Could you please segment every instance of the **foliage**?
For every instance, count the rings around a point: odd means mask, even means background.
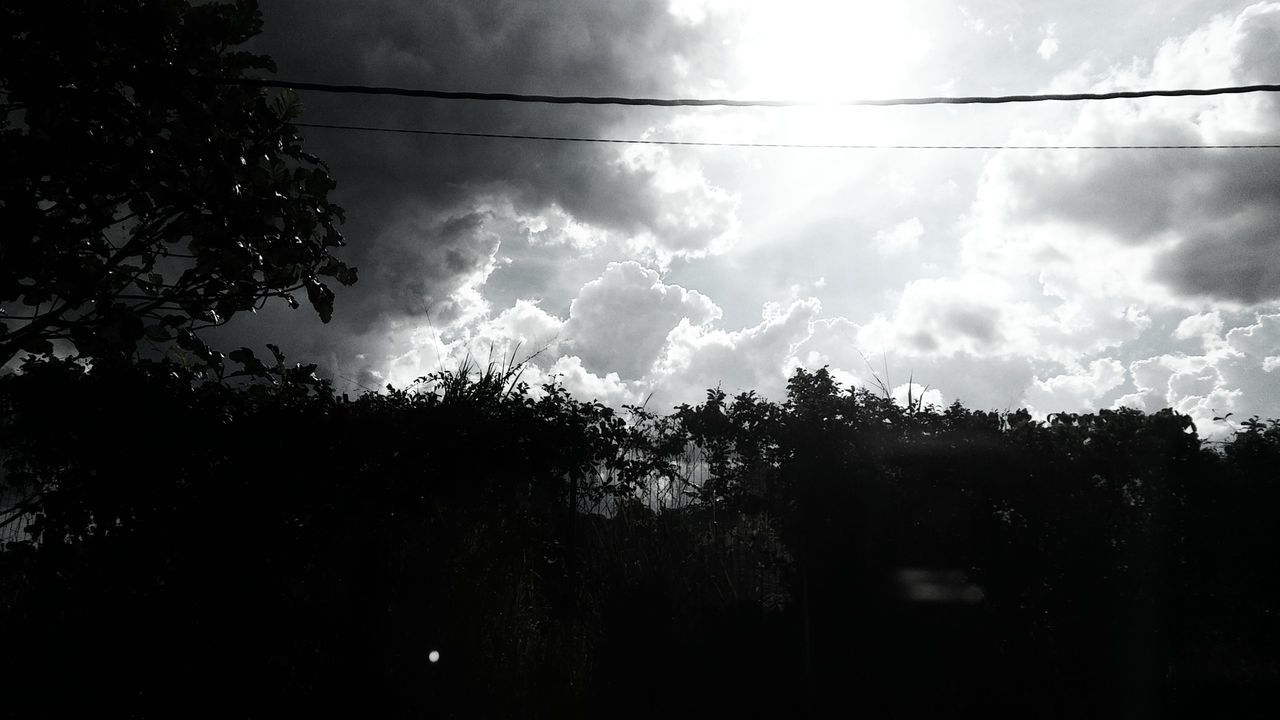
[[[49,354],[55,341],[67,342],[81,356],[100,358],[128,357],[142,344],[177,345],[217,371],[223,359],[196,337],[197,330],[224,323],[238,312],[255,311],[269,298],[282,298],[296,308],[295,292],[303,291],[323,321],[330,319],[334,297],[323,278],[349,285],[357,273],[330,253],[344,242],[337,228],[344,212],[327,198],[335,184],[324,162],[304,151],[293,120],[302,108],[292,93],[269,99],[260,90],[210,82],[208,78],[237,78],[249,71],[274,69],[269,58],[232,49],[260,31],[261,21],[255,2],[193,3],[188,0],[147,0],[129,3],[14,1],[0,6],[0,152],[6,167],[0,182],[0,223],[7,233],[0,249],[0,365],[22,352]]]
[[[231,355],[251,382],[209,383],[167,361],[117,365],[44,359],[0,381],[0,448],[5,459],[4,492],[31,521],[26,536],[0,552],[0,617],[25,660],[10,670],[10,706],[46,715],[104,711],[141,717],[347,710],[383,714],[614,716],[796,713],[797,698],[810,697],[817,715],[845,706],[851,686],[870,713],[933,716],[948,707],[985,707],[997,714],[1024,714],[1054,696],[1066,714],[1165,713],[1229,695],[1243,711],[1261,702],[1277,628],[1274,518],[1280,499],[1270,471],[1280,457],[1275,422],[1251,421],[1220,452],[1205,450],[1185,415],[1120,410],[1050,416],[899,405],[867,390],[840,388],[825,370],[796,371],[784,402],[711,390],[703,403],[663,415],[639,406],[619,411],[576,400],[556,384],[530,389],[514,364],[463,367],[350,400],[286,365],[273,347],[274,366],[243,349]],[[978,604],[922,605],[905,602],[896,578],[912,568],[957,573],[982,588]],[[445,659],[436,666],[422,660],[431,648]]]

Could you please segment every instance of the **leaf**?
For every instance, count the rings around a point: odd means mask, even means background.
[[[154,208],[154,204],[149,195],[142,193],[131,198],[127,203],[130,210],[139,215],[144,215],[148,213]]]
[[[228,354],[228,358],[242,366],[243,370],[232,374],[232,376],[245,376],[264,377],[269,375],[269,370],[255,355],[252,350],[246,347],[242,347],[237,350],[233,351]]]
[[[147,338],[155,342],[165,342],[174,338],[164,324],[159,325],[151,325],[146,327],[144,332]]]
[[[319,378],[315,374],[317,366],[314,364],[306,364],[287,369],[284,374],[286,381],[293,383],[314,384],[319,382]]]
[[[40,355],[46,355],[53,353],[53,346],[50,340],[42,337],[37,336],[20,342],[18,346],[22,351]]]
[[[202,350],[206,351],[209,349],[204,344],[194,333],[185,329],[181,331],[177,337],[177,343],[180,348],[196,353]]]
[[[221,353],[213,350],[189,329],[181,329],[177,338],[178,346],[190,352],[221,376],[223,366],[223,357]]]
[[[323,322],[328,323],[331,319],[333,310],[334,294],[325,284],[312,278],[307,280],[306,287],[309,300]]]
[[[327,231],[323,243],[324,247],[342,247],[347,244],[344,239],[340,231],[330,225]]]
[[[279,95],[272,100],[272,110],[278,119],[286,122],[300,115],[302,111],[302,104],[294,91],[290,89],[286,89]]]
[[[246,347],[242,347],[237,350],[232,351],[227,355],[228,359],[243,365],[256,360],[256,357],[252,350]]]
[[[343,264],[341,272],[334,276],[344,285],[352,285],[358,282],[358,269]]]
[[[285,357],[277,345],[270,343],[266,343],[266,347],[270,350],[275,359],[277,366],[282,365],[284,361]]]

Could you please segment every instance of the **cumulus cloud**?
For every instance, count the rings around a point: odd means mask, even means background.
[[[1247,306],[1280,298],[1280,173],[1273,158],[1259,152],[1155,152],[1135,151],[1063,151],[1031,154],[1001,153],[987,166],[974,216],[979,220],[968,250],[990,257],[1018,242],[1021,260],[1064,268],[1059,273],[1086,277],[1091,269],[1112,268],[1113,287],[1101,289],[1115,297],[1127,292],[1161,299],[1161,293],[1145,286],[1153,282],[1163,287],[1168,302],[1222,301]],[[1165,42],[1150,62],[1109,69],[1095,84],[1095,89],[1198,86],[1261,82],[1280,73],[1280,54],[1266,41],[1280,32],[1280,3],[1259,3],[1232,17],[1220,16],[1189,35]],[[1272,142],[1280,127],[1274,99],[1233,97],[1206,103],[1096,103],[1082,108],[1073,128],[1063,135],[1029,134],[1022,139],[1062,144],[1197,144]]]
[[[1213,423],[1212,418],[1231,412],[1238,416],[1257,414],[1268,416],[1275,414],[1277,398],[1275,390],[1280,370],[1280,314],[1258,314],[1251,323],[1235,327],[1222,334],[1223,323],[1221,318],[1209,313],[1190,316],[1180,324],[1174,334],[1188,338],[1200,337],[1204,348],[1203,354],[1194,355],[1166,353],[1134,361],[1128,366],[1136,390],[1117,399],[1115,404],[1151,411],[1164,407],[1170,407],[1192,416],[1203,434],[1220,435],[1228,429],[1225,425]]]
[[[522,299],[493,316],[477,319],[442,333],[438,323],[423,323],[416,327],[404,326],[396,333],[410,349],[394,356],[393,375],[400,379],[416,377],[443,366],[457,365],[467,356],[502,361],[531,361],[531,374],[526,377],[534,384],[559,374],[567,386],[601,398],[627,397],[636,381],[644,379],[668,343],[668,336],[681,325],[702,330],[721,317],[721,309],[703,294],[663,282],[658,272],[633,261],[609,264],[601,275],[583,284],[570,304],[567,318],[559,318],[533,301]]]
[[[733,194],[710,183],[696,165],[687,162],[677,163],[666,149],[632,148],[624,154],[620,162],[634,172],[651,176],[652,194],[648,199],[654,206],[647,222],[641,227],[633,228],[632,247],[638,250],[651,252],[658,263],[665,266],[674,258],[697,258],[725,251],[732,245],[739,231],[739,222],[736,215],[738,200]]]
[[[576,395],[619,405],[652,399],[653,407],[660,408],[700,399],[708,388],[720,386],[733,393],[753,390],[777,400],[784,397],[786,380],[795,368],[803,365],[804,346],[821,324],[821,305],[813,298],[766,304],[759,323],[732,331],[717,326],[721,310],[701,294],[662,282],[656,272],[634,263],[616,263],[581,289],[566,320],[556,317],[532,302],[520,301],[491,318],[463,329],[449,340],[425,325],[399,333],[411,338],[409,348],[391,356],[384,370],[362,370],[363,385],[405,384],[434,370],[458,368],[467,357],[479,362],[528,362],[521,379],[535,386],[555,379]],[[836,368],[837,377],[846,383],[856,381],[854,374]]]
[[[1263,358],[1264,363],[1274,364],[1280,353],[1280,314],[1258,315],[1255,324],[1234,328],[1226,334],[1226,341],[1229,347],[1244,355]]]
[[[550,344],[557,340],[563,324],[559,319],[551,315],[534,303],[527,300],[519,300],[516,304],[499,314],[486,325],[497,335],[514,340],[522,344],[529,344],[538,347]]]
[[[1075,368],[1071,371],[1043,379],[1037,378],[1033,381],[1024,398],[1026,404],[1038,414],[1046,414],[1050,412],[1079,412],[1097,407],[1104,396],[1124,383],[1127,371],[1121,362],[1109,357],[1091,361],[1087,366]]]
[[[1273,415],[1279,398],[1263,388],[1280,364],[1280,351],[1268,351],[1270,315],[1280,288],[1280,175],[1272,158],[1260,152],[1053,151],[1033,153],[1006,151],[994,154],[983,167],[972,206],[960,223],[960,264],[933,277],[906,281],[888,312],[881,312],[854,332],[862,349],[895,351],[901,360],[949,376],[948,363],[975,358],[980,362],[1007,361],[1029,376],[1018,399],[1044,412],[1089,409],[1112,401],[1153,411],[1168,405],[1207,422],[1214,414],[1246,407]],[[1164,42],[1150,58],[1099,70],[1085,64],[1063,75],[1074,89],[1086,78],[1095,89],[1204,86],[1266,82],[1280,73],[1280,54],[1269,40],[1280,34],[1280,3],[1258,3],[1234,15],[1217,17],[1186,34]],[[1184,144],[1273,142],[1280,129],[1278,107],[1272,98],[1257,96],[1190,102],[1089,104],[1069,111],[1067,132],[1014,131],[1009,142],[1033,144]],[[1154,314],[1174,320],[1160,338],[1151,336]],[[1228,319],[1252,310],[1259,320],[1233,329]],[[1188,354],[1150,350],[1170,346],[1171,341],[1192,342]]]
[[[860,346],[878,349],[896,348],[918,355],[954,355],[958,353],[981,355],[997,355],[1014,351],[1020,344],[1019,339],[1012,336],[1010,318],[1021,311],[998,293],[1000,284],[989,282],[979,276],[962,278],[925,278],[909,282],[902,292],[893,316],[879,315],[859,331]]]
[[[703,294],[674,285],[663,284],[657,272],[632,261],[610,264],[601,276],[583,286],[572,303],[564,330],[568,349],[581,358],[584,366],[594,372],[615,371],[620,377],[633,379],[645,376],[657,358],[669,333],[683,322],[694,327],[706,325],[722,315],[721,309]]]
[[[696,326],[685,320],[669,333],[666,344],[652,375],[657,406],[699,398],[705,389],[719,385],[730,393],[754,391],[766,397],[780,399],[785,394],[785,383],[794,367],[795,352],[810,337],[821,312],[821,305],[815,298],[804,298],[785,305],[770,302],[763,308],[761,321],[755,325],[734,331]]]
[[[588,371],[577,356],[562,356],[541,375],[543,379],[560,383],[570,392],[579,397],[588,398],[616,406],[635,403],[642,399],[637,390],[622,381],[617,372],[610,372],[599,375]]]
[[[310,322],[276,322],[276,313],[239,322],[226,333],[246,340],[263,334],[287,346],[305,347],[350,366],[361,353],[371,362],[397,349],[354,345],[349,337],[403,333],[427,320],[445,326],[477,321],[488,312],[485,284],[494,271],[530,259],[534,267],[519,272],[529,291],[562,283],[541,257],[519,250],[539,245],[549,253],[594,253],[645,257],[656,264],[723,251],[737,234],[737,197],[707,181],[696,161],[672,158],[665,150],[637,154],[612,145],[525,142],[306,130],[307,148],[328,161],[339,184],[334,197],[348,209],[346,258],[361,269],[361,283],[339,293],[334,325],[325,343],[314,340]],[[356,4],[331,0],[278,0],[264,4],[265,30],[252,47],[275,57],[282,78],[325,82],[518,92],[653,95],[680,90],[681,79],[670,60],[677,55],[710,71],[722,64],[722,47],[702,40],[717,30],[714,17],[696,27],[670,13],[666,2],[600,3],[589,0],[536,4],[489,0],[460,3],[423,3],[412,0],[373,0]],[[300,92],[307,121],[522,134],[536,133],[590,137],[638,133],[636,114],[613,108],[565,108],[529,105],[427,101]]]
[[[1183,319],[1174,330],[1172,337],[1181,340],[1195,339],[1200,341],[1207,352],[1222,343],[1220,336],[1224,321],[1218,310],[1190,315]]]
[[[845,386],[872,383],[868,358],[895,392],[909,376],[930,386],[928,402],[957,398],[972,406],[1002,409],[1024,401],[1045,412],[1125,402],[1152,410],[1169,405],[1199,414],[1252,408],[1280,369],[1273,317],[1280,279],[1275,227],[1280,227],[1280,177],[1269,154],[1258,152],[998,152],[990,155],[900,154],[863,163],[831,162],[830,154],[718,151],[309,132],[308,145],[332,163],[350,217],[348,258],[361,267],[361,285],[340,294],[335,326],[322,333],[314,320],[268,308],[263,336],[364,384],[402,383],[466,357],[518,357],[540,350],[524,377],[535,384],[556,377],[577,394],[617,404],[653,397],[654,407],[698,400],[711,385],[780,398],[794,368],[828,366]],[[306,80],[545,93],[733,95],[757,88],[725,59],[742,51],[742,32],[724,30],[740,4],[715,0],[529,4],[503,1],[428,4],[399,0],[360,4],[283,0],[266,4],[268,34],[260,45],[279,59],[282,76]],[[1043,22],[1056,5],[1027,10],[985,4],[970,13],[931,13],[929,34],[945,44],[954,24],[983,17],[992,42],[951,44],[982,77],[929,77],[918,92],[1007,90],[1203,86],[1272,81],[1280,71],[1280,3],[1262,3],[1191,29],[1190,20],[1143,31],[1181,33],[1136,61],[1133,34],[1082,42],[1091,22],[1064,16],[1056,27]],[[864,132],[988,138],[1002,126],[968,121],[912,125],[887,112],[754,114],[445,103],[306,95],[307,120],[515,133],[764,140],[773,131],[846,142]],[[1280,135],[1274,100],[1252,97],[1035,107],[1065,120],[1064,131],[1012,131],[1010,142],[1086,144],[1252,142]]]

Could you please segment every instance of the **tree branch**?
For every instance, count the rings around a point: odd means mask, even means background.
[[[0,522],[0,530],[19,519],[34,509],[28,504],[42,495],[42,491],[37,491],[19,501],[13,505],[0,511],[0,515],[10,514],[9,517]]]

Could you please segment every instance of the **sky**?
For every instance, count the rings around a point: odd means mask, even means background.
[[[827,150],[562,143],[305,129],[307,148],[330,162],[347,215],[345,259],[360,267],[360,283],[340,290],[331,324],[281,304],[222,329],[223,341],[281,343],[293,358],[319,362],[341,391],[399,385],[472,358],[531,357],[525,379],[536,384],[556,377],[577,395],[615,405],[646,402],[657,411],[701,400],[712,386],[781,400],[793,369],[828,367],[845,386],[888,387],[943,406],[957,400],[974,409],[1029,408],[1038,415],[1125,406],[1154,411],[1167,406],[1192,416],[1203,436],[1229,429],[1215,415],[1280,417],[1280,150]],[[693,0],[471,0],[467,2],[262,0],[266,28],[251,48],[276,58],[279,79],[513,93],[808,99],[1099,91],[1280,83],[1280,4],[1219,0],[884,2]],[[459,131],[684,141],[877,144],[1175,144],[1280,142],[1280,97],[1265,94],[1028,105],[713,109],[535,105],[303,93],[304,121]]]

